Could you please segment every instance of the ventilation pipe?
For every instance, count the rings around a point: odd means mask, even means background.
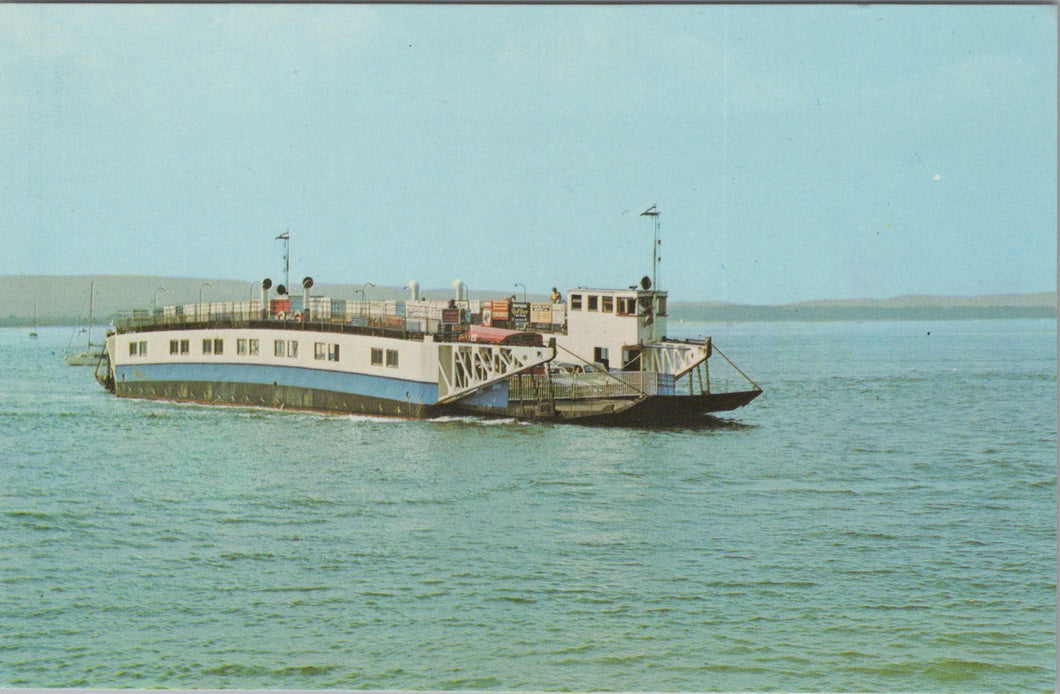
[[[416,281],[410,281],[408,285],[408,289],[410,290],[410,297],[411,301],[420,301],[420,284]]]
[[[463,283],[461,279],[457,279],[453,281],[453,286],[456,300],[460,301],[464,299],[464,294],[465,288]]]
[[[308,322],[310,318],[310,306],[309,308],[310,290],[315,283],[311,277],[305,277],[302,282],[303,290],[303,295],[302,318],[303,322]]]
[[[261,282],[261,295],[260,318],[262,320],[266,320],[268,313],[268,291],[272,286],[272,282],[270,278],[264,278]]]

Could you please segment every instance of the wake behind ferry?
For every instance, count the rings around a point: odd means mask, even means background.
[[[763,392],[707,338],[699,340],[667,339],[667,292],[653,289],[649,277],[626,289],[572,289],[548,302],[517,302],[514,298],[470,300],[462,283],[456,280],[452,300],[421,299],[417,282],[410,283],[410,297],[398,301],[352,301],[312,295],[313,279],[303,279],[301,296],[291,296],[281,284],[273,296],[271,280],[262,280],[260,300],[181,305],[124,314],[115,321],[95,378],[116,396],[189,402],[419,418],[469,414],[520,419],[625,424],[672,424],[701,420],[705,414],[738,409]],[[728,372],[720,389],[715,366]]]

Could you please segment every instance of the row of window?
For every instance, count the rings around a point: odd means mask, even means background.
[[[239,338],[237,341],[237,354],[242,355],[259,355],[260,351],[260,344],[258,339],[249,339]]]
[[[387,367],[397,368],[399,365],[397,350],[386,349],[385,352],[385,362]],[[380,348],[371,348],[371,365],[376,366],[382,366],[384,362],[384,350]]]
[[[340,348],[338,344],[332,343],[314,342],[314,359],[339,362]],[[274,340],[274,355],[278,357],[298,358],[298,340]],[[236,352],[240,355],[260,355],[260,340],[251,338],[238,338],[236,342]],[[202,339],[202,355],[224,355],[224,340],[219,338]],[[169,341],[169,354],[174,355],[190,355],[190,339],[175,339]],[[147,356],[147,341],[129,342],[129,356]],[[399,367],[398,350],[386,349],[385,354],[385,364],[389,367]],[[384,350],[379,348],[371,348],[371,365],[381,367],[384,363]]]
[[[223,355],[223,340],[218,338],[219,339],[203,339],[202,344],[202,353],[205,355],[212,354]]]
[[[297,358],[298,354],[298,341],[294,340],[274,340],[274,356],[279,357]]]
[[[578,293],[570,293],[570,304],[571,310],[583,310],[583,305],[588,312],[616,313],[616,306],[618,315],[637,315],[637,301],[635,297],[617,297],[610,295],[597,295],[593,294],[585,295]]]
[[[325,360],[339,362],[339,344],[316,342],[314,345],[314,358],[318,360]]]

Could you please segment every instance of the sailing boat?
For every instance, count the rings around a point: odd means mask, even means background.
[[[85,349],[79,352],[70,352],[64,357],[64,361],[69,365],[74,366],[96,366],[103,356],[104,345],[100,344],[92,344],[93,307],[94,282],[91,282],[88,303],[88,312],[87,343]]]
[[[37,311],[37,305],[34,301],[33,313],[33,317],[34,325],[33,330],[29,334],[29,338],[38,338],[37,326],[38,328]]]

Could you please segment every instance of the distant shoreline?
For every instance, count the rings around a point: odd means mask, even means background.
[[[121,311],[150,307],[154,299],[161,305],[196,303],[202,295],[205,301],[242,301],[257,297],[256,283],[239,280],[211,280],[147,276],[96,275],[92,276],[0,276],[0,327],[69,326],[87,323],[87,300],[90,283],[94,285],[94,323],[106,326]],[[1057,319],[1057,295],[1054,291],[1025,294],[962,296],[903,296],[884,299],[849,299],[812,301],[778,305],[746,305],[704,301],[681,302],[670,296],[669,315],[670,321],[736,322],[934,321],[1029,319]],[[314,293],[352,300],[360,297],[366,285],[340,284],[322,284],[314,288]],[[407,291],[399,287],[372,287],[367,293],[370,300],[406,299]],[[448,298],[453,290],[444,288],[424,289],[422,295],[435,299]],[[474,299],[504,296],[505,292],[477,291],[471,293]],[[529,301],[547,301],[546,296],[529,294]]]
[[[818,306],[704,306],[684,305],[670,309],[670,320],[710,322],[849,322],[872,321],[951,321],[1025,319],[1057,319],[1056,307],[1001,306],[987,307],[961,306],[941,307],[869,307],[847,306],[828,307]]]

